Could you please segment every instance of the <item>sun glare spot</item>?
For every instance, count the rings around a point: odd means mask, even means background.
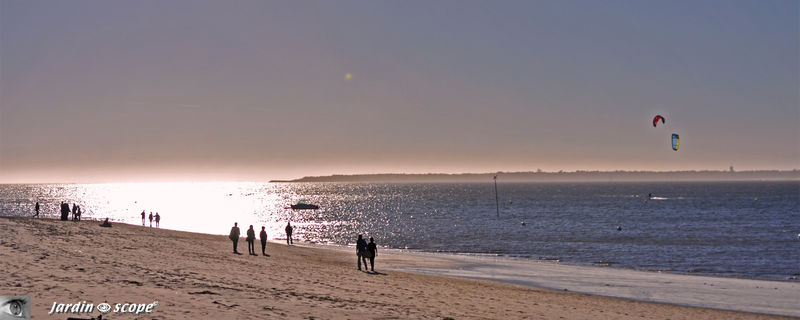
[[[250,224],[267,227],[271,233],[282,229],[282,222],[276,222],[275,210],[283,205],[277,194],[272,190],[272,186],[253,183],[124,183],[116,184],[95,185],[84,192],[88,199],[95,199],[94,203],[77,201],[99,219],[109,216],[123,222],[137,224],[141,223],[140,212],[145,211],[145,215],[158,212],[162,218],[160,227],[173,228],[213,234],[225,234],[233,223],[237,222],[246,229]]]

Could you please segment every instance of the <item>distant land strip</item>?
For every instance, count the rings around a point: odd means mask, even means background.
[[[309,176],[292,180],[273,180],[269,182],[482,182],[491,181],[496,174],[499,181],[512,182],[605,182],[628,181],[635,182],[706,181],[800,181],[800,169],[792,170],[718,171],[587,171],[561,172],[514,172],[446,174],[442,173],[416,174],[404,174],[400,173],[378,174],[337,175],[323,176]]]

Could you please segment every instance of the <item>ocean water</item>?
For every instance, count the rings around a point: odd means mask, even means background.
[[[295,227],[295,239],[325,244],[352,245],[357,234],[373,237],[381,247],[422,251],[493,255],[558,261],[565,263],[696,274],[796,281],[800,273],[800,181],[785,182],[567,183],[498,183],[498,207],[493,183],[250,183],[66,184],[40,184],[0,185],[0,216],[32,216],[35,202],[40,201],[43,217],[58,218],[59,202],[76,203],[84,209],[84,218],[101,219],[108,217],[113,221],[141,224],[141,211],[160,213],[162,228],[226,235],[235,221],[245,230],[251,224],[258,230],[265,225],[271,238],[284,238],[283,228],[290,219]],[[292,210],[287,207],[301,199],[320,205],[320,210]]]

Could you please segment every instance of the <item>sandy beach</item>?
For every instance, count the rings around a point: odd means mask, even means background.
[[[542,288],[548,286],[543,278],[537,287],[527,283],[516,284],[476,279],[463,279],[471,274],[438,275],[433,269],[470,269],[449,259],[412,255],[379,253],[376,263],[376,274],[356,270],[355,255],[341,250],[304,246],[287,246],[278,242],[270,242],[267,247],[268,257],[247,255],[247,243],[242,239],[239,243],[240,256],[232,254],[231,242],[224,236],[174,231],[121,224],[108,228],[101,228],[98,221],[68,222],[45,219],[17,218],[0,218],[0,267],[6,275],[0,282],[0,295],[31,296],[32,319],[65,319],[69,317],[89,318],[100,313],[66,314],[48,314],[55,304],[98,303],[106,302],[113,306],[118,303],[158,304],[150,314],[132,314],[108,313],[106,319],[394,319],[775,319],[786,318],[779,316],[637,301]],[[220,225],[221,229],[228,230],[231,225]],[[697,293],[688,288],[687,295]]]

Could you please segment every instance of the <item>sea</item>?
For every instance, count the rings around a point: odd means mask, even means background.
[[[236,221],[244,232],[252,224],[257,231],[264,225],[271,239],[285,239],[284,226],[291,220],[296,240],[323,245],[352,246],[358,234],[373,238],[381,248],[447,254],[479,255],[548,261],[557,263],[742,278],[797,281],[800,276],[800,181],[750,181],[746,182],[679,182],[505,183],[433,183],[135,183],[111,184],[0,184],[0,216],[33,216],[36,201],[40,203],[42,217],[58,219],[60,202],[81,206],[84,220],[109,218],[112,222],[150,225],[149,221],[142,221],[141,212],[159,214],[161,228],[226,235]],[[291,210],[290,205],[302,200],[318,205],[318,210]]]

